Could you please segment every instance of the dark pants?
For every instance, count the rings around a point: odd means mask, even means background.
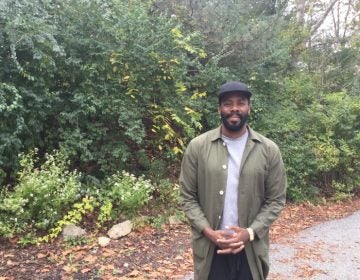
[[[209,276],[209,280],[253,280],[251,273],[245,252],[245,249],[239,253],[234,255],[232,254],[220,255],[216,253],[217,248],[216,247],[213,259]]]

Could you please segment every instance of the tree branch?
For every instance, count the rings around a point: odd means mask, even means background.
[[[332,0],[328,7],[327,8],[325,12],[317,23],[312,27],[310,32],[310,36],[314,34],[320,27],[323,23],[327,16],[330,12],[338,0]]]

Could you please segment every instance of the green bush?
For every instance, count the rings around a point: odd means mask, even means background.
[[[65,157],[61,153],[56,151],[52,154],[46,154],[44,163],[40,164],[38,160],[36,150],[20,156],[20,164],[21,168],[18,173],[17,182],[14,190],[2,189],[0,200],[0,236],[13,236],[14,234],[26,232],[33,230],[44,230],[48,229],[58,221],[73,202],[79,198],[78,195],[81,185],[79,181],[79,175],[77,171],[68,172],[68,163]]]
[[[134,214],[142,207],[151,199],[151,195],[153,191],[153,186],[149,180],[145,180],[143,176],[137,177],[134,175],[124,171],[112,175],[104,181],[104,188],[101,189],[100,200],[104,201],[104,210],[110,208],[108,202],[110,201],[114,210],[123,214],[128,215]]]
[[[168,207],[166,208],[172,207],[176,207],[177,205],[179,195],[180,191],[179,185],[173,183],[169,180],[168,179],[164,179],[162,180],[161,180],[155,185],[154,194],[156,200],[159,204]]]
[[[99,227],[103,225],[107,222],[117,220],[124,217],[131,218],[137,220],[142,219],[134,214],[141,214],[141,210],[147,210],[147,206],[151,203],[151,215],[155,215],[160,212],[165,217],[169,216],[176,212],[179,192],[179,188],[178,185],[173,183],[169,180],[161,180],[157,183],[154,183],[149,180],[144,179],[144,176],[136,177],[132,174],[124,171],[120,173],[117,173],[106,179],[101,187],[90,192],[92,196],[97,197],[100,204],[97,215],[97,226]]]
[[[77,168],[85,173],[102,179],[119,170],[133,170],[134,175],[145,174],[149,165],[142,165],[160,158],[164,159],[166,165],[180,154],[186,142],[200,131],[202,117],[205,112],[203,104],[208,92],[224,73],[219,70],[216,59],[207,58],[202,46],[203,41],[200,35],[184,27],[177,19],[157,10],[151,1],[135,1],[115,0],[106,1],[60,0],[30,1],[16,0],[5,2],[0,9],[0,119],[0,178],[9,183],[16,172],[19,153],[37,147],[45,152],[60,148]],[[139,162],[138,151],[146,160]]]
[[[268,114],[264,111],[262,118],[257,124],[260,130],[280,145],[286,167],[289,183],[288,196],[292,201],[315,200],[321,196],[332,197],[336,200],[347,197],[360,190],[360,178],[359,174],[360,164],[358,153],[360,149],[360,97],[349,95],[345,92],[337,92],[329,93],[320,91],[318,77],[303,73],[291,79],[287,79],[281,95],[287,96],[276,107],[277,112]]]

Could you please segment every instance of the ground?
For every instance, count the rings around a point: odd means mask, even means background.
[[[188,225],[167,225],[160,229],[144,227],[118,240],[112,240],[107,247],[98,247],[97,236],[89,234],[87,244],[83,245],[71,246],[60,239],[53,243],[36,246],[22,247],[16,244],[14,240],[0,240],[0,280],[21,279],[114,279],[181,279],[192,271],[192,258],[190,246],[190,234]],[[271,228],[270,236],[272,242],[277,242],[304,229],[328,220],[341,218],[349,215],[360,208],[360,196],[351,200],[335,203],[325,202],[318,206],[309,203],[297,204],[287,204],[280,217]]]

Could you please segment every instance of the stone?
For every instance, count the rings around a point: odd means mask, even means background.
[[[103,236],[102,236],[98,238],[98,243],[101,247],[105,247],[110,243],[111,239],[107,237]]]
[[[112,239],[117,239],[124,236],[128,235],[132,230],[132,225],[131,221],[128,220],[121,223],[114,225],[107,233],[108,236]]]
[[[80,227],[79,227],[74,224],[68,224],[63,228],[62,235],[65,241],[66,240],[73,239],[77,237],[84,236],[86,233],[86,231]]]

